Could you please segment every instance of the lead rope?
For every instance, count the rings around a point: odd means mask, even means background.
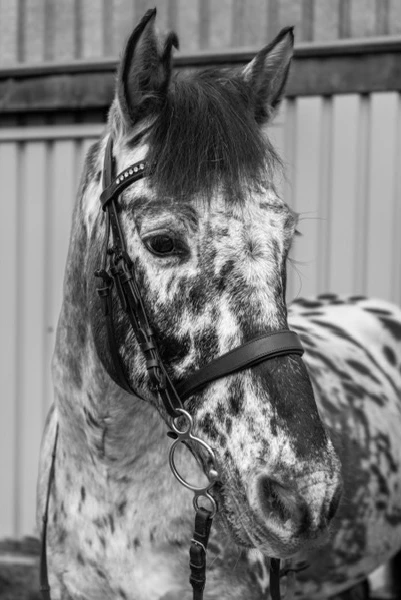
[[[193,504],[195,511],[195,525],[190,547],[190,576],[189,580],[193,589],[193,600],[202,600],[206,581],[206,556],[209,537],[213,519],[218,509],[217,503],[210,491],[219,478],[214,451],[205,441],[193,435],[193,420],[190,414],[183,409],[176,409],[181,415],[172,420],[172,430],[167,435],[175,440],[170,448],[169,459],[170,468],[178,481],[185,487],[194,493]],[[211,466],[206,474],[208,481],[206,486],[198,487],[189,483],[181,476],[176,467],[174,457],[179,444],[183,443],[187,446],[188,442],[197,443],[206,451]],[[198,503],[202,499],[209,502],[211,510],[205,508]]]
[[[272,600],[281,600],[280,587],[280,559],[272,558],[270,560],[270,593]]]
[[[190,576],[189,580],[193,589],[193,600],[202,600],[206,579],[206,556],[207,546],[213,518],[210,511],[202,507],[196,511],[194,532],[190,548]]]
[[[207,547],[213,519],[218,509],[217,503],[210,491],[219,478],[214,451],[205,441],[193,435],[193,420],[190,414],[183,409],[176,409],[182,414],[172,420],[172,430],[167,435],[175,440],[170,448],[169,459],[170,467],[177,480],[185,487],[194,492],[193,504],[195,511],[195,525],[190,547],[190,576],[189,580],[193,589],[193,600],[202,600],[206,581],[206,561]],[[201,487],[197,487],[189,483],[181,476],[176,467],[174,457],[179,444],[194,442],[206,449],[211,467],[207,473],[208,485]],[[270,593],[272,600],[281,600],[280,587],[280,578],[282,574],[280,570],[280,559],[270,558]],[[200,499],[205,499],[211,504],[211,511],[199,505]],[[285,600],[290,600],[288,593]],[[290,592],[288,584],[286,591]]]

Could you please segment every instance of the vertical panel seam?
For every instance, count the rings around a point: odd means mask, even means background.
[[[277,34],[279,27],[279,11],[278,0],[267,0],[268,4],[267,17],[267,41],[273,39]]]
[[[85,158],[83,155],[83,138],[76,138],[73,140],[74,144],[74,155],[75,159],[74,164],[74,171],[75,193],[75,197],[74,202],[76,202],[78,198],[80,179],[81,172],[83,168],[83,162]]]
[[[45,0],[45,13],[44,17],[45,21],[44,36],[45,36],[44,43],[44,61],[52,60],[54,57],[54,21],[55,23],[54,14],[54,4],[52,0]]]
[[[14,534],[17,538],[21,533],[21,499],[22,493],[21,478],[22,472],[20,422],[22,418],[21,393],[21,382],[20,373],[23,372],[22,357],[22,342],[23,344],[22,334],[24,325],[22,321],[22,286],[23,272],[21,267],[24,254],[24,240],[22,224],[23,215],[21,203],[22,203],[22,184],[25,167],[26,158],[25,153],[25,142],[17,142],[16,189],[17,214],[16,259],[18,267],[16,275],[16,305],[17,318],[16,325],[16,342],[15,346],[16,354],[15,359],[17,367],[16,371],[15,394],[15,434],[14,438],[15,442],[14,489]]]
[[[293,190],[296,185],[296,167],[295,163],[297,139],[298,134],[297,125],[297,114],[296,110],[297,102],[296,98],[289,98],[285,100],[286,104],[285,129],[284,145],[285,151],[285,169],[284,192],[284,200],[294,211],[298,210],[295,204],[295,197]],[[288,263],[292,266],[290,277],[288,277],[287,292],[288,297],[293,299],[299,296],[300,287],[295,294],[295,276],[300,273],[296,270],[294,259]]]
[[[43,346],[44,350],[43,371],[42,375],[43,381],[42,418],[44,424],[50,400],[48,397],[48,387],[45,383],[49,376],[47,358],[50,354],[49,341],[49,324],[48,317],[52,300],[52,282],[50,276],[52,272],[52,229],[51,225],[52,221],[53,209],[51,194],[53,187],[53,156],[54,140],[48,140],[45,142],[46,170],[47,172],[44,205],[45,205],[44,216],[44,227],[45,237],[43,263],[45,271],[44,284],[44,292],[43,321],[45,325]]]
[[[318,269],[317,278],[319,291],[327,291],[329,279],[331,229],[330,225],[331,217],[332,189],[332,161],[333,129],[333,108],[332,97],[322,97],[321,126],[321,132],[320,141],[321,149],[320,153],[321,165],[319,177],[320,226],[318,232]]]
[[[17,25],[17,58],[18,62],[23,62],[26,58],[26,0],[18,0]]]
[[[232,33],[231,46],[241,47],[244,42],[244,14],[243,5],[241,0],[233,0],[232,11]]]
[[[371,110],[371,98],[367,95],[361,95],[358,128],[358,143],[357,152],[358,160],[357,167],[355,215],[356,230],[355,235],[355,251],[354,280],[357,286],[356,293],[366,293],[367,278],[366,275],[366,260],[367,238],[369,215],[369,191],[370,187],[369,178],[370,150],[371,137],[370,132]]]
[[[174,31],[177,26],[177,0],[168,0],[167,17],[167,24],[169,29],[173,29]]]
[[[199,45],[201,49],[207,48],[209,44],[210,34],[210,4],[209,0],[199,0],[198,8],[199,20]]]
[[[376,29],[375,33],[380,36],[389,34],[389,0],[376,0],[375,5],[375,15]]]
[[[81,0],[75,0],[74,3],[74,55],[76,59],[82,58],[82,15]]]
[[[112,24],[113,20],[113,12],[112,2],[109,0],[104,0],[101,7],[102,13],[102,18],[103,40],[103,56],[111,56],[113,51],[113,41],[112,36],[113,28]]]
[[[301,31],[302,40],[307,41],[313,41],[314,21],[314,0],[303,0],[302,4],[301,21],[302,33]]]
[[[401,304],[401,238],[400,234],[401,212],[401,171],[398,167],[401,163],[401,93],[398,93],[397,100],[397,113],[395,127],[396,134],[394,163],[393,202],[393,229],[392,233],[393,245],[392,286],[391,292],[392,296],[392,300],[398,304]]]
[[[350,0],[339,0],[339,6],[338,33],[338,38],[349,38],[351,30],[351,19],[350,4]]]

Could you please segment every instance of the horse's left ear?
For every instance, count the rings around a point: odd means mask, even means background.
[[[257,122],[263,124],[273,115],[279,104],[282,99],[293,53],[294,40],[293,27],[288,27],[283,29],[273,41],[259,52],[255,57],[242,71],[242,75],[251,88],[251,95],[254,105],[255,118]]]
[[[178,37],[172,32],[163,40],[157,36],[155,28],[156,9],[148,10],[129,38],[124,51],[117,75],[116,99],[119,105],[121,115],[126,125],[132,125],[157,112],[166,94],[172,71],[172,46],[178,48]]]

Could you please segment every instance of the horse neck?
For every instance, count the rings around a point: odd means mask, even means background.
[[[86,510],[94,514],[112,513],[125,504],[128,510],[114,515],[116,519],[130,522],[122,529],[128,533],[134,530],[149,538],[149,528],[155,531],[154,543],[169,539],[173,519],[175,539],[186,538],[187,532],[182,515],[184,510],[192,519],[191,494],[176,482],[169,469],[168,456],[171,441],[167,436],[167,427],[154,406],[137,397],[129,395],[116,385],[104,368],[97,354],[89,319],[88,309],[94,289],[87,289],[87,282],[98,265],[88,268],[87,248],[90,242],[79,201],[75,210],[64,284],[64,297],[59,320],[53,364],[53,376],[55,392],[55,416],[59,425],[59,435],[57,449],[55,484],[61,492],[59,496],[75,507],[81,491],[86,489]]]
[[[82,346],[74,345],[74,361],[71,360],[71,347],[65,349],[62,345],[58,345],[53,361],[53,369],[55,392],[55,400],[60,430],[60,436],[64,441],[70,457],[78,462],[90,457],[91,463],[101,465],[106,468],[110,475],[114,465],[118,465],[119,476],[123,476],[125,468],[129,469],[133,462],[140,461],[141,457],[153,453],[156,449],[158,454],[168,447],[167,428],[154,407],[137,397],[129,395],[119,388],[106,374],[96,354],[91,336],[89,335]],[[81,375],[78,380],[75,362],[80,363]],[[64,309],[60,321],[60,328],[63,329]]]
[[[63,443],[70,458],[78,462],[90,457],[90,462],[107,468],[109,475],[113,475],[112,465],[117,465],[114,475],[123,476],[125,468],[145,455],[155,454],[154,460],[157,465],[156,455],[165,466],[168,444],[165,425],[154,407],[137,397],[129,395],[116,385],[102,365],[96,351],[88,314],[91,290],[87,286],[88,273],[86,264],[87,260],[88,235],[79,200],[75,210],[64,284],[64,297],[58,325],[56,344],[52,367],[57,415],[60,426],[60,443]]]
[[[127,536],[134,531],[141,539],[153,539],[154,545],[162,544],[171,539],[173,530],[174,539],[185,541],[192,519],[191,496],[174,478],[169,468],[168,455],[171,442],[167,436],[167,427],[154,407],[146,402],[123,391],[107,376],[95,352],[92,338],[87,331],[84,342],[75,346],[77,360],[82,364],[82,381],[77,381],[75,369],[65,344],[57,344],[54,362],[54,373],[57,417],[59,424],[59,437],[57,453],[56,479],[60,489],[60,497],[72,496],[72,505],[79,491],[85,489],[90,502],[86,502],[87,509],[97,514],[108,512],[120,520],[130,523],[126,528]],[[60,319],[60,338],[66,317],[70,321],[71,306],[64,304]],[[118,513],[118,507],[128,506],[124,513]],[[188,520],[183,519],[183,511]],[[184,468],[183,475],[188,476]]]

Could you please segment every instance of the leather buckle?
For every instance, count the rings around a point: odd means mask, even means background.
[[[120,278],[121,274],[122,274],[120,270],[117,266],[113,265],[112,265],[110,269],[112,275],[115,283],[117,292],[120,300],[121,306],[125,313],[126,311],[127,313],[127,303],[125,294],[122,285]]]
[[[159,361],[156,359],[149,359],[149,361],[146,361],[146,364],[151,384],[151,387],[154,392],[160,392],[166,389],[166,378],[162,370],[159,365]]]
[[[100,278],[104,281],[104,286],[96,288],[97,293],[101,300],[103,305],[103,312],[106,317],[109,313],[109,305],[111,290],[113,286],[114,282],[112,277],[103,269],[99,269],[94,272],[95,276]]]

